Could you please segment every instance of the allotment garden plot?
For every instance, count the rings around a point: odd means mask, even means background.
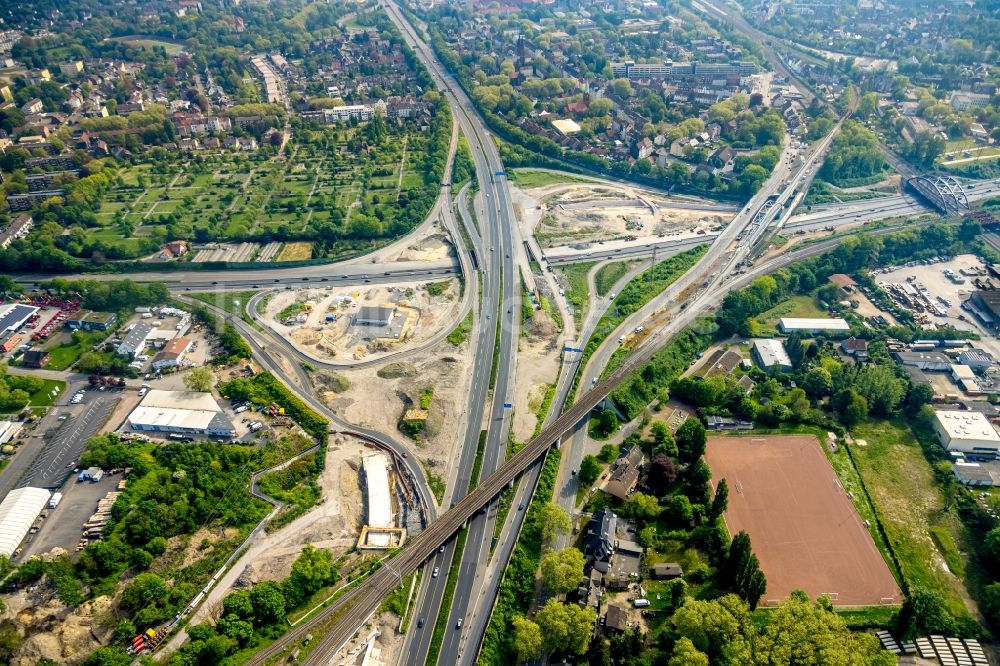
[[[260,158],[227,154],[188,160],[168,173],[148,163],[120,170],[120,183],[105,195],[103,204],[96,217],[102,228],[91,231],[110,244],[129,245],[144,237],[168,236],[196,242],[239,239],[270,233],[293,239],[306,231],[311,223],[340,230],[346,237],[352,235],[362,218],[369,222],[362,237],[382,236],[387,226],[425,186],[418,159],[422,152],[411,150],[417,142],[404,137],[355,154],[341,142],[324,149],[310,147],[291,147],[291,157]]]

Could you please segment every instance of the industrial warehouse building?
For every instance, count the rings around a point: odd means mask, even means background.
[[[236,436],[236,430],[228,417],[211,394],[193,391],[157,390],[150,390],[142,401],[127,418],[131,428],[137,431],[149,432],[172,433],[230,438]]]
[[[781,318],[779,321],[779,329],[785,333],[799,332],[804,333],[814,333],[831,331],[836,332],[846,332],[850,330],[850,326],[846,320],[842,318]]]
[[[27,487],[11,490],[0,505],[0,555],[8,557],[13,556],[17,549],[48,502],[50,497],[49,490],[38,488]]]
[[[375,326],[387,326],[391,323],[394,313],[392,308],[381,306],[365,306],[360,308],[354,319],[354,325]]]
[[[0,306],[0,334],[16,331],[20,329],[40,308],[34,306],[22,304],[4,304]]]
[[[933,425],[942,446],[950,452],[955,452],[992,459],[995,458],[1000,447],[1000,436],[987,417],[980,412],[964,411],[937,411],[934,417]]]
[[[116,349],[118,355],[125,356],[133,359],[144,351],[147,345],[147,341],[154,328],[153,326],[144,322],[140,322],[134,325],[132,329],[128,331]]]
[[[783,371],[792,369],[792,362],[781,341],[774,339],[761,339],[755,340],[751,349],[751,353],[756,363],[763,369],[767,369],[776,367]]]

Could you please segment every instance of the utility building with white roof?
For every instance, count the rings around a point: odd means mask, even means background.
[[[964,411],[939,411],[935,413],[933,425],[942,446],[951,451],[991,458],[996,457],[1000,446],[1000,436],[987,417],[980,412]]]
[[[0,505],[0,554],[12,558],[20,544],[27,535],[35,521],[46,506],[50,497],[50,491],[41,488],[25,487],[10,491]]]
[[[236,432],[231,421],[210,393],[189,391],[151,390],[129,416],[128,420],[133,429],[139,431],[189,434],[225,437],[235,437]]]

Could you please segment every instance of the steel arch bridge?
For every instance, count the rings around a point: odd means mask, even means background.
[[[934,207],[946,215],[959,215],[969,213],[971,209],[965,192],[960,182],[952,176],[938,173],[933,173],[912,177],[906,183]]]

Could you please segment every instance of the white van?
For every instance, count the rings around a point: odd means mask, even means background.
[[[643,598],[633,600],[634,607],[641,608],[650,606],[650,600]]]

